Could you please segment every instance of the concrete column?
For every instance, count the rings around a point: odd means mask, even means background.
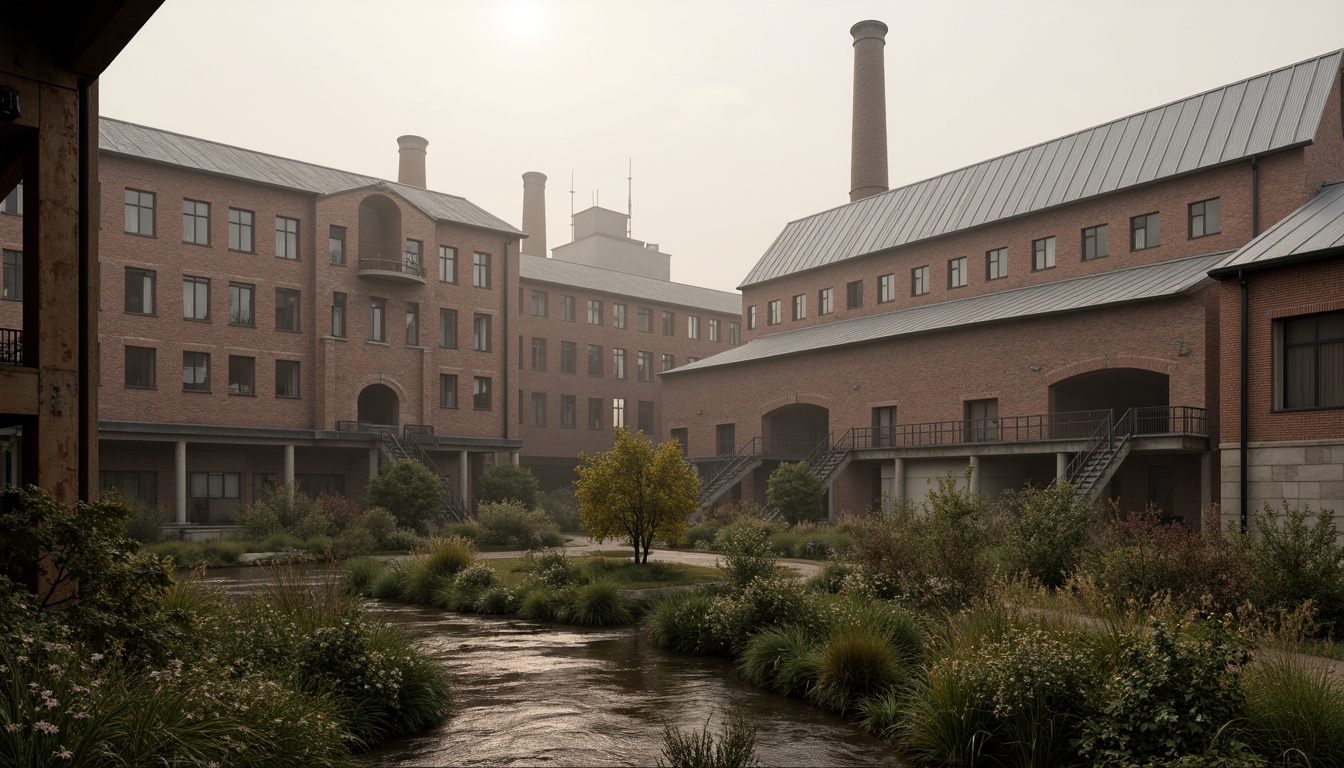
[[[1205,452],[1200,455],[1200,507],[1201,515],[1212,507],[1212,452]]]
[[[175,443],[174,463],[175,477],[175,484],[174,497],[176,522],[180,525],[187,524],[187,480],[186,457],[186,442],[180,441]]]
[[[885,35],[889,29],[880,21],[869,20],[857,23],[851,29],[854,51],[854,75],[851,172],[851,202],[886,191],[888,187],[888,168],[885,98],[884,59]]]
[[[283,462],[283,480],[288,490],[288,494],[292,500],[294,492],[295,476],[294,468],[295,462],[295,446],[291,444],[284,445]]]
[[[1067,478],[1068,465],[1070,461],[1069,453],[1059,452],[1056,455],[1056,478],[1062,480]]]
[[[520,452],[516,451],[510,453],[510,459],[511,463],[515,466],[520,466]]]
[[[465,505],[470,506],[469,472],[470,468],[469,451],[463,450],[459,452],[458,469],[459,478],[458,483],[458,494]]]
[[[900,503],[905,499],[904,460],[900,458],[893,459],[893,477],[891,494],[893,506]]]
[[[971,475],[969,483],[969,491],[973,493],[979,493],[981,486],[981,461],[980,457],[976,455],[972,455],[969,460]]]
[[[372,480],[379,474],[379,450],[376,448],[370,448],[368,454],[368,479]]]

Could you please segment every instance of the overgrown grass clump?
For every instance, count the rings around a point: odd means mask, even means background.
[[[716,736],[710,731],[708,722],[698,731],[687,732],[668,723],[664,725],[663,747],[657,763],[660,768],[751,768],[761,765],[755,753],[757,730],[755,723],[744,713],[736,712],[724,719],[722,735]]]

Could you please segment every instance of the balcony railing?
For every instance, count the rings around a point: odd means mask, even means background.
[[[358,272],[362,275],[367,274],[371,276],[398,276],[420,282],[424,281],[424,269],[421,261],[402,257],[384,257],[380,255],[371,257],[358,257]]]
[[[23,365],[23,349],[24,333],[22,329],[0,328],[0,364],[17,365]]]
[[[1110,421],[1112,414],[1108,409],[993,418],[955,420],[872,427],[854,427],[849,434],[853,450],[939,446],[997,442],[1029,442],[1053,440],[1089,440],[1100,426]],[[1178,434],[1208,436],[1207,409],[1188,406],[1156,406],[1130,409],[1124,417],[1131,421],[1125,427],[1127,432],[1137,435]]]

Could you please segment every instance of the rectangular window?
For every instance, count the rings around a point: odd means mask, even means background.
[[[613,377],[617,379],[627,379],[626,364],[626,358],[627,352],[625,349],[613,348]]]
[[[454,349],[458,348],[458,314],[457,309],[441,308],[439,314],[439,346],[443,348]]]
[[[423,273],[422,267],[423,253],[423,242],[419,240],[407,239],[405,244],[404,263],[407,269],[411,274],[420,275]]]
[[[342,292],[334,292],[331,310],[331,336],[338,338],[346,338],[346,322],[345,324],[347,295]]]
[[[577,346],[575,342],[569,341],[562,341],[560,349],[560,370],[562,373],[575,374],[577,371]]]
[[[317,473],[296,473],[295,478],[296,490],[308,496],[315,498],[322,495],[341,496],[345,495],[345,475],[341,474]]]
[[[155,506],[157,499],[157,473],[152,471],[117,471],[99,470],[100,491],[117,490],[123,499],[139,498],[151,507]]]
[[[406,323],[405,342],[407,346],[419,346],[419,307],[418,303],[412,302],[408,302],[406,312]]]
[[[473,287],[491,289],[491,254],[480,252],[473,252]]]
[[[19,251],[3,249],[3,286],[0,290],[0,298],[19,301],[23,299],[23,253]]]
[[[721,342],[721,321],[717,319],[711,318],[708,322],[709,340],[712,342]]]
[[[299,220],[281,216],[276,216],[276,257],[289,260],[297,260],[299,256],[299,242],[298,238]]]
[[[911,286],[911,295],[916,296],[927,295],[930,291],[930,267],[926,265],[912,269]]]
[[[457,284],[457,249],[453,247],[441,245],[439,249],[439,265],[438,278],[440,282]]]
[[[125,268],[125,304],[124,309],[126,313],[150,315],[155,315],[156,271],[133,268]]]
[[[1276,371],[1275,406],[1280,409],[1344,407],[1344,311],[1283,319],[1275,322]]]
[[[645,307],[637,307],[637,331],[651,334],[653,331],[652,309]]]
[[[651,435],[653,431],[653,425],[654,403],[651,401],[638,401],[636,414],[637,418],[636,423],[636,429],[643,432],[647,435]]]
[[[833,303],[833,288],[824,288],[818,290],[817,313],[820,316],[832,314],[834,310]]]
[[[757,305],[751,305],[747,307],[746,314],[746,322],[748,330],[755,330],[757,327]]]
[[[473,384],[473,408],[476,410],[481,410],[485,411],[492,410],[492,399],[491,390],[492,380],[488,377],[474,377]]]
[[[676,333],[676,321],[675,312],[663,310],[662,315],[662,331],[664,336],[675,337]]]
[[[1082,260],[1086,261],[1109,256],[1108,243],[1108,225],[1093,226],[1082,230]]]
[[[1033,241],[1033,271],[1038,271],[1055,268],[1056,263],[1055,237],[1051,236]]]
[[[612,403],[612,429],[619,429],[626,426],[626,407],[624,398],[613,398]]]
[[[641,351],[637,355],[637,377],[639,381],[645,382],[649,382],[653,381],[653,352]]]
[[[846,287],[847,305],[847,309],[855,309],[863,306],[863,280],[848,282]]]
[[[531,315],[545,318],[548,314],[548,292],[535,289],[531,291]]]
[[[245,395],[250,396],[254,394],[254,378],[255,358],[229,355],[229,373],[228,392],[232,395]]]
[[[878,292],[877,301],[878,304],[887,303],[894,301],[896,296],[895,291],[894,274],[879,275],[877,287]]]
[[[576,427],[576,396],[563,394],[560,397],[560,427],[571,429]]]
[[[965,256],[949,260],[948,265],[948,285],[949,289],[964,287],[968,284],[968,260]]]
[[[1159,214],[1155,212],[1131,218],[1131,250],[1136,251],[1159,246],[1160,240],[1160,227]]]
[[[782,308],[780,300],[770,300],[767,304],[767,325],[772,326],[777,325],[782,322]]]
[[[254,215],[253,211],[229,208],[229,249],[240,252],[253,253],[255,248],[254,241]]]
[[[457,391],[458,377],[454,374],[440,374],[439,379],[439,404],[440,408],[448,408],[455,409],[458,407],[457,400]]]
[[[0,203],[0,213],[15,215],[23,215],[23,182],[19,181],[13,190]]]
[[[492,328],[491,330],[492,319],[490,315],[478,314],[473,315],[473,350],[483,352],[489,352],[491,348]]]
[[[1220,229],[1220,198],[1214,198],[1190,204],[1189,209],[1189,237],[1193,239],[1219,233]]]
[[[275,330],[299,332],[299,321],[300,313],[299,309],[300,291],[291,289],[277,288],[275,292],[276,309],[275,314]]]
[[[736,321],[729,321],[729,343],[732,345],[737,345],[741,344],[741,324]]]
[[[806,294],[799,294],[792,297],[791,302],[791,319],[795,321],[806,319]]]
[[[545,371],[547,368],[547,339],[540,337],[531,337],[531,368],[535,371]]]
[[[126,388],[144,388],[151,389],[155,388],[155,366],[156,352],[155,348],[132,346],[125,346],[125,375],[124,382]]]
[[[255,326],[254,305],[254,294],[255,288],[252,284],[230,283],[230,325]]]
[[[730,423],[716,425],[716,454],[722,456],[731,456],[735,454],[737,450],[737,445],[735,437],[735,424]]]
[[[155,237],[155,193],[126,188],[125,193],[125,233],[149,237]]]
[[[183,199],[183,242],[188,243],[208,246],[210,242],[209,223],[209,215],[210,205],[206,202]]]
[[[893,447],[895,443],[896,407],[891,406],[872,407],[872,425],[874,434],[873,447]]]
[[[594,377],[603,377],[603,350],[601,346],[595,345],[588,345],[588,355],[587,359],[588,375]]]
[[[588,398],[588,416],[587,421],[589,430],[603,430],[603,398]]]
[[[204,321],[209,321],[210,291],[210,280],[206,278],[183,276],[183,318],[187,320]]]
[[[332,265],[345,265],[347,262],[346,243],[347,232],[345,227],[336,225],[329,225],[329,260]]]
[[[603,301],[592,299],[587,300],[587,323],[594,325],[602,325],[603,321]]]
[[[675,366],[675,355],[670,353],[662,353],[661,358],[661,370],[664,371],[672,370]]]
[[[561,321],[572,322],[576,321],[576,300],[574,296],[566,295],[561,295]]]
[[[378,297],[370,297],[369,341],[386,342],[386,299]]]
[[[197,472],[190,472],[188,476],[188,497],[194,499],[239,499],[241,495],[241,473]]]
[[[531,426],[541,428],[546,427],[547,417],[547,398],[546,393],[535,392],[531,394]]]
[[[1005,278],[1008,274],[1008,250],[1006,247],[991,250],[986,252],[986,280],[995,280]]]
[[[613,327],[620,329],[628,329],[628,308],[626,304],[618,303],[613,303]]]
[[[288,360],[275,360],[275,396],[283,398],[299,398],[299,362]]]
[[[188,351],[183,353],[183,391],[192,392],[210,392],[209,378],[210,358],[209,353]]]

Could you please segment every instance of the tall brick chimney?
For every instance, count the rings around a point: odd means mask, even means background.
[[[888,187],[888,168],[885,103],[884,58],[885,35],[889,29],[883,22],[867,19],[856,24],[850,29],[855,53],[854,69],[851,180],[850,200],[854,201],[886,191]]]
[[[413,135],[404,135],[397,138],[399,149],[399,160],[398,183],[421,188],[426,188],[426,150],[428,142],[425,138]]]
[[[546,176],[539,172],[531,171],[523,174],[523,209],[522,230],[528,236],[520,243],[520,253],[548,258],[546,221],[545,190]]]

